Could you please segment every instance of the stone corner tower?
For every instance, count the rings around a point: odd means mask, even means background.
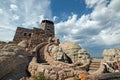
[[[40,29],[44,30],[46,35],[50,37],[55,37],[54,27],[54,23],[51,21],[47,20],[43,20],[41,24],[41,25]]]

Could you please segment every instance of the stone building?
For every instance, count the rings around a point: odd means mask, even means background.
[[[51,21],[47,20],[43,20],[41,24],[41,27],[39,28],[28,29],[20,27],[17,28],[13,41],[14,43],[18,43],[22,41],[23,40],[27,40],[28,41],[28,45],[29,49],[31,46],[33,48],[39,44],[43,42],[48,42],[49,39],[51,39],[51,41],[59,43],[59,41],[56,37],[55,39],[54,25],[55,24]]]

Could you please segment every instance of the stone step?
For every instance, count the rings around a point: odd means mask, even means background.
[[[100,61],[92,61],[92,63],[90,65],[89,71],[92,71],[90,70],[95,71],[100,67]]]
[[[91,62],[89,69],[89,73],[92,72],[97,71],[99,69],[101,61],[101,59],[93,59]]]
[[[100,62],[102,60],[91,60],[94,62]]]
[[[99,63],[92,63],[89,65],[96,65],[96,66],[101,64]]]
[[[92,73],[96,71],[97,70],[89,70],[88,73]]]
[[[97,70],[99,68],[96,68],[90,67],[89,70]]]
[[[91,61],[94,63],[98,63],[102,61],[100,61]]]
[[[101,66],[99,65],[90,65],[90,67],[100,68],[99,67]]]
[[[92,63],[100,63],[102,61],[96,62],[97,61],[92,61]]]
[[[96,68],[90,67],[89,69],[89,73],[92,72],[94,72],[98,70],[100,68]]]
[[[38,62],[41,63],[47,63],[47,62],[44,57],[44,52],[43,54],[45,46],[43,46],[40,50],[39,54],[38,55]]]
[[[100,67],[91,67],[88,69],[98,69]]]
[[[99,63],[91,63],[90,66],[99,66],[101,64]]]
[[[91,65],[100,65],[100,61],[99,63],[91,63]]]
[[[100,66],[100,62],[99,64],[91,64],[90,67],[99,67]]]

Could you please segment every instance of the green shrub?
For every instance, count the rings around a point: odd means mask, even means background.
[[[35,77],[35,80],[48,80],[44,75],[43,73],[40,73],[39,76]]]
[[[114,80],[120,80],[120,78],[114,78],[116,79],[111,79]]]
[[[43,73],[40,73],[38,77],[37,75],[35,78],[35,80],[51,80],[53,79],[47,78],[45,77]]]

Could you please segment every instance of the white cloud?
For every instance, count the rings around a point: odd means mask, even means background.
[[[3,12],[2,8],[1,10],[0,8],[0,14],[4,13]]]
[[[17,15],[13,15],[13,20],[18,20],[19,18],[19,16]]]
[[[49,0],[20,0],[22,1],[16,0],[1,0],[0,3],[1,4],[0,7],[1,8],[0,11],[0,27],[2,30],[2,32],[0,32],[0,36],[4,36],[5,37],[1,37],[0,40],[12,40],[13,37],[16,29],[18,25],[19,26],[26,27],[26,28],[39,27],[41,19],[51,18],[51,14],[50,5],[51,1]],[[10,36],[12,38],[9,38]],[[9,37],[7,37],[8,35]],[[12,34],[9,34],[10,33]]]
[[[53,21],[54,21],[59,17],[55,16],[53,17]]]
[[[100,0],[86,0],[87,7],[91,8],[95,6],[98,2]]]
[[[110,3],[109,8],[113,9],[115,11],[120,11],[120,0],[113,0],[111,4]]]
[[[56,36],[60,38],[61,41],[73,41],[77,42],[81,44],[81,46],[85,47],[88,49],[92,47],[97,48],[98,46],[102,46],[103,48],[107,46],[111,46],[112,47],[116,45],[120,45],[120,0],[86,0],[86,2],[87,8],[91,8],[93,9],[91,13],[87,14],[84,14],[80,17],[79,18],[77,14],[71,13],[73,14],[67,17],[69,18],[65,21],[60,21],[60,22],[55,24],[56,34]],[[15,1],[8,0],[10,4],[9,5],[4,3],[4,0],[1,2],[3,8],[0,9],[0,25],[1,23],[0,30],[0,36],[4,36],[5,37],[1,37],[0,40],[13,40],[9,38],[12,36],[13,37],[15,30],[17,26],[21,26],[28,28],[35,27],[33,26],[39,27],[40,23],[43,19],[46,19],[55,21],[59,18],[57,16],[53,16],[52,18],[52,13],[50,7],[51,1],[49,0],[38,0],[40,1],[32,0],[24,0],[18,1],[20,0],[13,0]],[[11,36],[9,37],[6,36]]]
[[[17,10],[18,9],[17,5],[13,4],[11,4],[10,7],[11,10]]]
[[[114,28],[112,29],[109,28],[105,30],[102,30],[99,35],[103,40],[105,44],[109,45],[120,44],[120,28],[119,30],[120,27],[118,27],[118,28],[114,30]],[[119,25],[118,24],[118,26],[119,26]]]
[[[25,9],[25,13],[24,16],[25,14],[24,18],[25,16],[25,21],[28,22],[30,20],[34,20],[32,21],[37,20],[39,19],[38,16],[44,15],[42,16],[50,18],[51,16],[50,3],[50,1],[48,0],[38,0],[40,1],[32,0],[24,0],[23,4],[24,4]],[[34,6],[34,4],[35,4],[35,5]]]
[[[39,18],[39,23],[41,23],[41,21],[45,19],[45,16],[43,15],[38,16]]]
[[[70,41],[70,40],[78,42],[83,46],[88,48],[87,46],[91,47],[98,46],[109,46],[120,45],[120,0],[110,0],[112,1],[104,0],[86,0],[86,3],[89,8],[93,7],[93,11],[89,14],[85,15],[80,16],[82,17],[77,17],[77,15],[76,14],[72,14],[74,15],[68,17],[68,20],[64,21],[65,22],[60,22],[55,25],[56,27],[56,35],[61,38],[62,41]]]
[[[98,35],[103,40],[104,44],[109,45],[111,45],[120,44],[120,33],[119,35],[120,31],[120,11],[119,6],[120,8],[119,4],[120,6],[120,1],[118,0],[112,0],[108,6],[97,7],[102,5],[103,4],[96,6],[94,10],[91,14],[92,19],[96,21],[99,21],[100,25],[99,23],[99,27],[101,28],[101,30]]]
[[[9,29],[3,28],[4,29],[0,29],[0,34],[1,38],[0,36],[0,42],[1,40],[4,41],[9,42],[7,41],[12,40],[15,33],[14,31]]]
[[[17,1],[18,0],[8,0],[12,3],[15,4]]]

